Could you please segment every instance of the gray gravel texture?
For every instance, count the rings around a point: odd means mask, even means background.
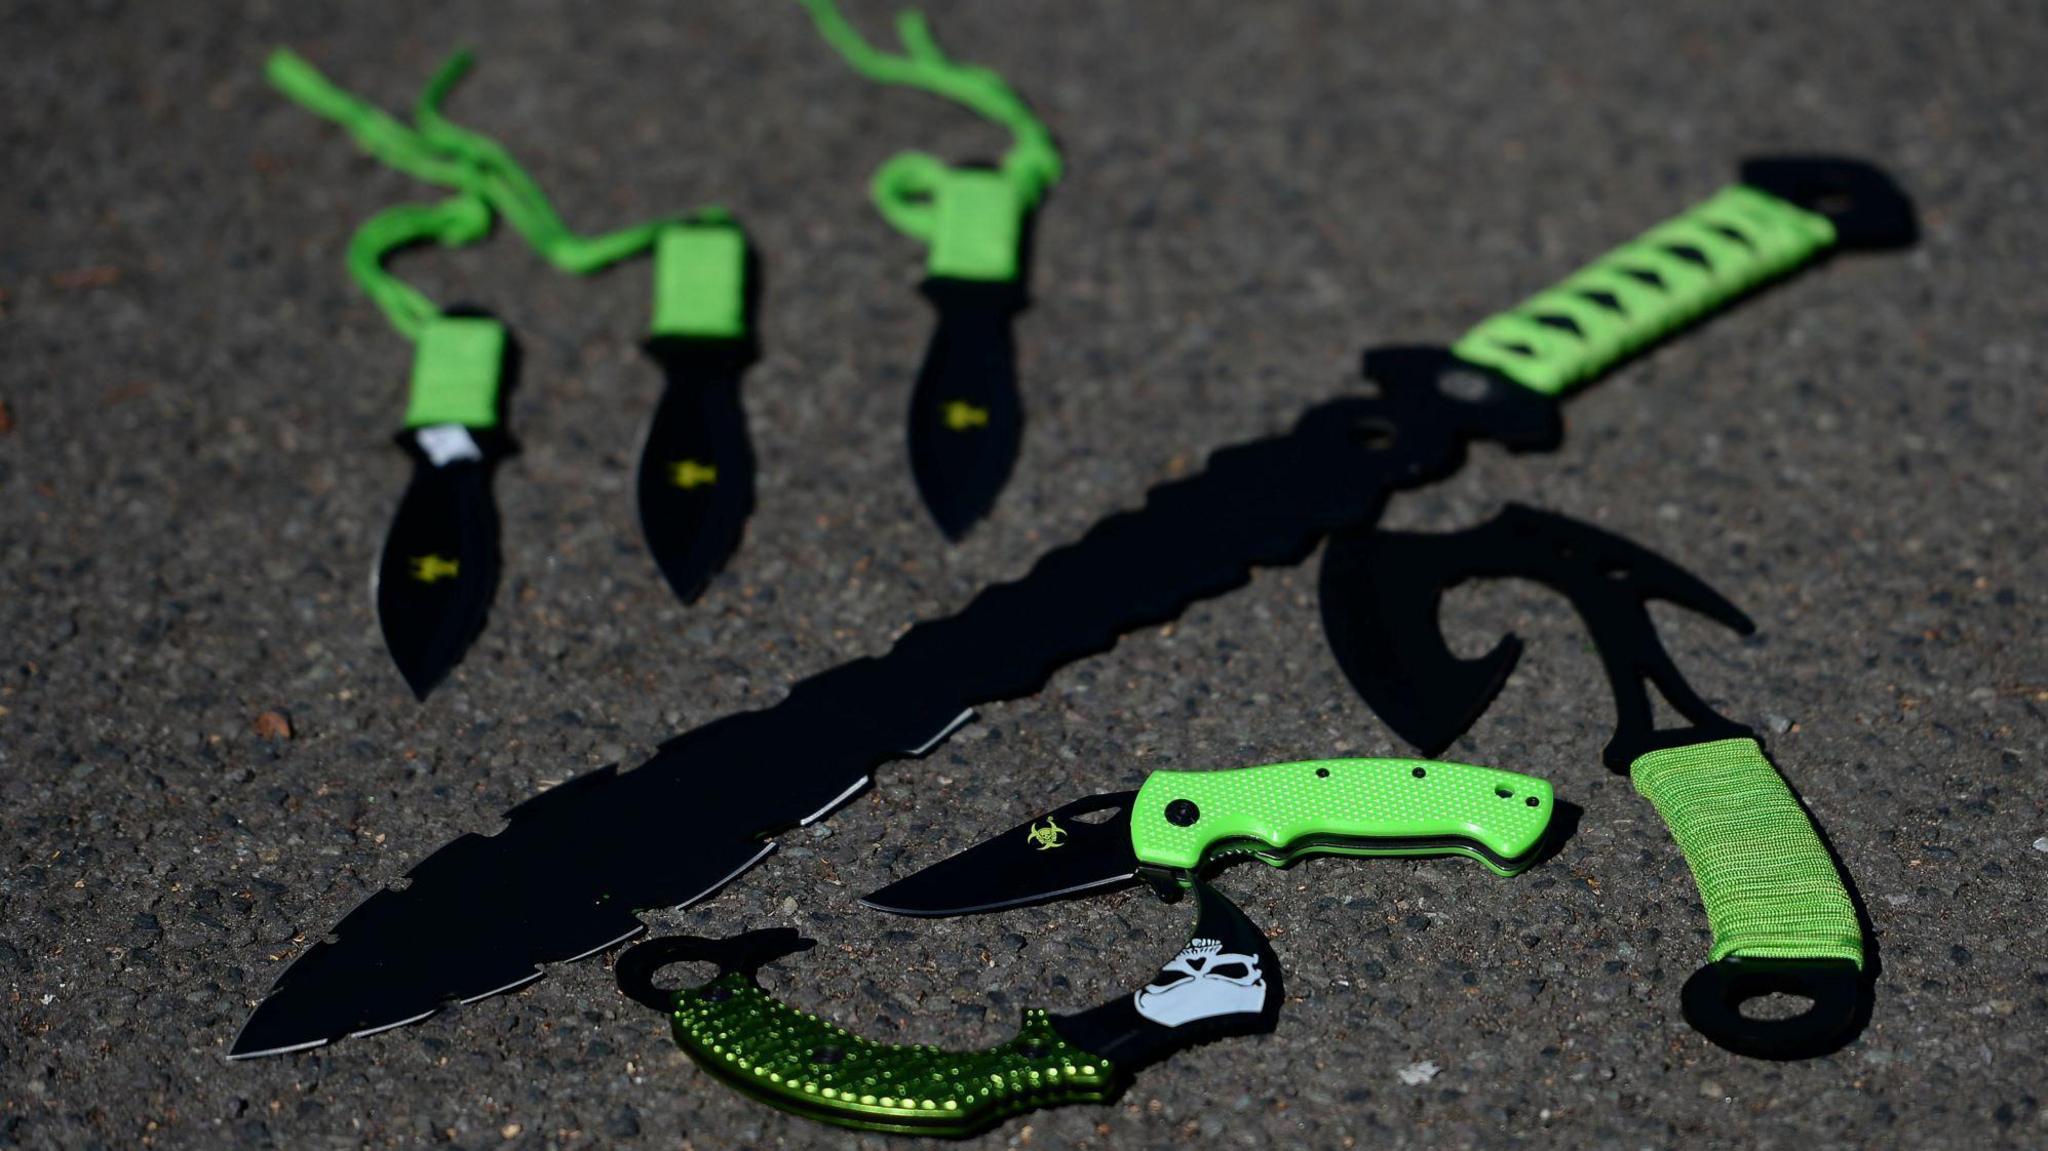
[[[1034,307],[1020,326],[1030,424],[1019,469],[993,520],[948,549],[917,507],[902,447],[903,409],[930,315],[913,291],[920,254],[865,202],[867,174],[898,146],[987,157],[1001,137],[958,109],[849,76],[790,4],[9,3],[0,7],[0,402],[0,1146],[857,1147],[891,1142],[791,1120],[709,1082],[590,960],[515,995],[301,1057],[228,1065],[226,1042],[295,949],[433,848],[562,778],[745,706],[949,610],[1164,479],[1353,385],[1362,346],[1443,339],[1720,186],[1745,153],[1818,147],[1882,158],[1922,201],[1927,239],[1912,254],[1839,260],[1670,345],[1572,401],[1564,449],[1526,458],[1483,449],[1455,480],[1395,501],[1389,524],[1452,529],[1513,497],[1596,521],[1687,563],[1758,618],[1751,641],[1666,612],[1667,640],[1705,694],[1760,730],[1851,868],[1874,917],[1883,973],[1869,1030],[1839,1055],[1791,1066],[1732,1058],[1683,1025],[1677,990],[1705,953],[1705,922],[1683,862],[1647,804],[1597,763],[1611,712],[1593,657],[1563,603],[1524,586],[1464,590],[1447,601],[1449,634],[1469,654],[1512,626],[1532,650],[1494,709],[1451,754],[1548,776],[1587,814],[1557,859],[1513,882],[1463,862],[1320,861],[1285,872],[1238,867],[1221,882],[1274,937],[1291,993],[1277,1035],[1216,1045],[1145,1074],[1121,1101],[1012,1120],[975,1147],[2038,1147],[2048,1143],[2048,745],[2042,513],[2048,254],[2048,10],[2037,3],[1037,4],[938,6],[941,39],[1010,75],[1058,129],[1070,170],[1039,223]],[[692,610],[673,602],[640,545],[629,493],[637,432],[659,384],[634,346],[648,307],[645,265],[584,281],[550,273],[507,233],[482,249],[408,257],[402,270],[440,299],[487,302],[514,324],[528,356],[512,419],[525,451],[499,474],[506,575],[487,629],[449,685],[417,706],[382,653],[364,581],[409,466],[392,447],[409,352],[341,272],[350,229],[373,210],[424,194],[264,86],[262,53],[283,42],[389,107],[405,107],[446,50],[472,44],[482,61],[452,111],[507,141],[579,226],[594,229],[719,201],[741,213],[765,253],[764,359],[746,383],[761,501],[739,558]],[[1312,567],[1276,571],[1060,673],[1038,697],[995,707],[927,759],[888,766],[873,788],[705,905],[652,922],[706,933],[794,923],[822,945],[771,974],[787,998],[873,1036],[979,1046],[1007,1035],[1021,1004],[1072,1010],[1139,982],[1183,938],[1183,913],[1135,892],[983,918],[913,923],[862,912],[854,896],[1057,802],[1178,769],[1405,750],[1348,689],[1319,634]],[[289,740],[251,729],[270,710],[289,716]]]

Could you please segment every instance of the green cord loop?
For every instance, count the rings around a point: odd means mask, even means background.
[[[453,124],[441,113],[441,104],[473,62],[470,53],[458,52],[436,72],[416,107],[417,130],[333,84],[304,58],[280,48],[266,62],[266,76],[282,94],[306,109],[345,128],[365,152],[389,166],[421,180],[458,191],[459,195],[438,205],[407,205],[385,211],[366,222],[349,244],[349,273],[403,335],[416,340],[425,323],[440,312],[423,294],[389,274],[383,264],[391,253],[409,244],[432,241],[451,246],[474,242],[488,232],[492,210],[499,214],[551,265],[570,274],[585,275],[651,248],[669,218],[597,236],[580,236],[569,229],[538,186],[501,145],[488,137]]]
[[[577,235],[566,225],[537,184],[496,140],[450,122],[441,111],[441,104],[474,62],[471,52],[456,52],[432,77],[415,108],[419,135],[433,148],[458,159],[482,178],[478,190],[519,234],[550,264],[573,275],[586,275],[650,248],[662,228],[677,221],[672,218],[658,219],[638,226],[593,236]]]
[[[347,253],[347,266],[351,276],[400,333],[410,340],[417,340],[428,324],[440,316],[440,309],[420,291],[396,277],[383,266],[389,256],[403,247],[434,241],[446,247],[458,247],[477,242],[489,233],[492,217],[487,204],[475,194],[464,193],[433,204],[405,204],[383,210],[364,222],[351,237]]]
[[[1023,215],[1036,208],[1062,174],[1062,161],[1049,130],[999,74],[989,68],[955,63],[939,48],[921,12],[900,12],[895,26],[905,54],[895,55],[874,48],[848,23],[831,0],[801,0],[822,37],[863,77],[880,83],[916,88],[959,103],[1011,131],[1013,142],[997,168],[1007,193],[993,193],[984,174],[956,169],[924,152],[906,151],[891,158],[878,169],[869,188],[877,209],[896,229],[934,246],[932,272],[980,279],[1010,279],[1016,275],[1015,249]]]
[[[266,60],[266,77],[279,92],[305,109],[346,129],[367,154],[388,166],[428,183],[471,192],[472,175],[461,160],[433,149],[418,133],[374,106],[336,86],[306,60],[287,49],[277,49]]]

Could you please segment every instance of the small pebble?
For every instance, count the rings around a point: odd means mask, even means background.
[[[1434,1079],[1440,1072],[1438,1065],[1429,1060],[1424,1060],[1409,1065],[1397,1071],[1397,1076],[1404,1085],[1416,1086]]]
[[[288,716],[281,711],[269,710],[258,714],[251,723],[252,729],[260,738],[272,740],[289,740],[293,734]]]
[[[2048,836],[2043,836],[2034,840],[2032,846],[2037,852],[2048,853]]]

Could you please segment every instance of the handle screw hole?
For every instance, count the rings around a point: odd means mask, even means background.
[[[1505,788],[1497,788],[1495,793],[1499,798],[1508,799],[1513,797],[1513,792]]]
[[[1526,805],[1530,807],[1535,807],[1540,806],[1540,800],[1534,796],[1530,796],[1525,801]]]
[[[1318,768],[1316,774],[1318,778],[1329,778],[1331,773],[1328,768]]]
[[[1425,778],[1427,774],[1426,769],[1419,767],[1415,767],[1411,773],[1414,778],[1420,779]]]

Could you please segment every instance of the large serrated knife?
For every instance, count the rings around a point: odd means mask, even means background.
[[[1912,237],[1911,206],[1881,172],[1849,161],[1774,161],[1745,168],[1746,205],[1806,223],[1813,238],[1790,254],[1771,244],[1768,264],[1722,274],[1713,293],[1688,288],[1681,313],[1651,312],[1647,332],[1560,344],[1539,332],[1476,330],[1504,337],[1476,359],[1424,347],[1369,353],[1365,367],[1381,391],[1312,408],[1289,433],[1217,451],[1201,474],[1153,489],[1142,509],[1107,516],[1078,541],[1045,555],[1023,579],[986,589],[956,615],[914,626],[883,656],[855,661],[799,682],[779,705],[714,721],[669,743],[636,771],[594,771],[522,805],[495,836],[463,836],[413,868],[406,888],[376,893],[288,967],[234,1044],[235,1057],[294,1050],[399,1024],[536,979],[544,965],[589,955],[642,930],[637,910],[686,904],[707,896],[772,850],[775,834],[823,816],[863,787],[877,764],[929,749],[981,703],[1030,695],[1066,663],[1111,648],[1122,634],[1172,618],[1192,602],[1242,586],[1255,566],[1300,563],[1332,529],[1373,521],[1390,493],[1449,473],[1475,439],[1534,450],[1557,440],[1557,394],[1757,285],[1835,250],[1894,246]],[[1451,371],[1475,373],[1473,389],[1440,386]],[[1713,225],[1742,230],[1742,218]],[[1496,354],[1508,368],[1480,362]]]

